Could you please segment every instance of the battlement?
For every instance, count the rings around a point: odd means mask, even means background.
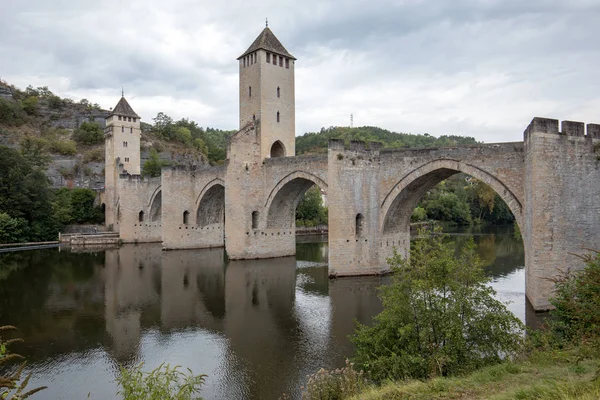
[[[561,121],[559,131],[559,120],[546,118],[535,117],[528,126],[524,132],[525,139],[535,132],[536,133],[555,134],[576,137],[587,137],[595,139],[600,139],[600,124],[587,124],[587,130],[586,128],[586,123],[573,121]]]

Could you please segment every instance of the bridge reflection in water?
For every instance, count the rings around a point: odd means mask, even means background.
[[[366,324],[382,308],[376,290],[387,278],[358,278],[328,279],[327,243],[298,243],[297,257],[228,262],[222,249],[173,251],[161,251],[160,245],[123,246],[119,249],[77,254],[67,251],[45,250],[0,258],[3,268],[12,264],[15,272],[0,281],[0,324],[12,323],[20,327],[19,333],[27,342],[17,350],[29,358],[34,377],[32,384],[48,385],[43,398],[84,398],[90,391],[93,398],[114,398],[116,391],[114,377],[120,365],[131,365],[144,361],[148,369],[165,362],[179,364],[209,375],[203,394],[204,398],[253,399],[276,399],[284,392],[296,394],[308,375],[321,367],[339,367],[353,351],[347,336],[354,330],[356,319]],[[524,319],[524,282],[522,244],[517,245],[505,234],[476,236],[479,247],[503,299],[516,300],[511,307]]]

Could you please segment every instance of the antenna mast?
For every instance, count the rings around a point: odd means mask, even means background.
[[[353,128],[353,114],[351,114],[350,117],[350,128]]]

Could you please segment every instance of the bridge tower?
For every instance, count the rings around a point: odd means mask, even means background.
[[[131,107],[123,95],[106,119],[105,136],[105,226],[118,230],[118,202],[119,196],[117,186],[119,174],[127,172],[132,175],[139,175],[141,171],[141,165],[140,142],[141,138],[140,117]]]
[[[252,123],[259,127],[260,153],[261,159],[276,157],[295,156],[295,109],[294,66],[296,58],[290,54],[267,26],[244,53],[238,58],[239,64],[240,130]]]

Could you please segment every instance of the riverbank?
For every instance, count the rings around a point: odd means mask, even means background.
[[[406,399],[488,399],[492,400],[529,399],[595,400],[600,398],[600,379],[594,379],[600,364],[600,359],[596,358],[585,359],[577,349],[570,350],[536,351],[526,360],[518,362],[509,362],[481,369],[467,376],[448,378],[437,378],[426,381],[391,382],[379,387],[371,388],[350,399],[354,400],[372,400],[383,399],[387,400]]]

